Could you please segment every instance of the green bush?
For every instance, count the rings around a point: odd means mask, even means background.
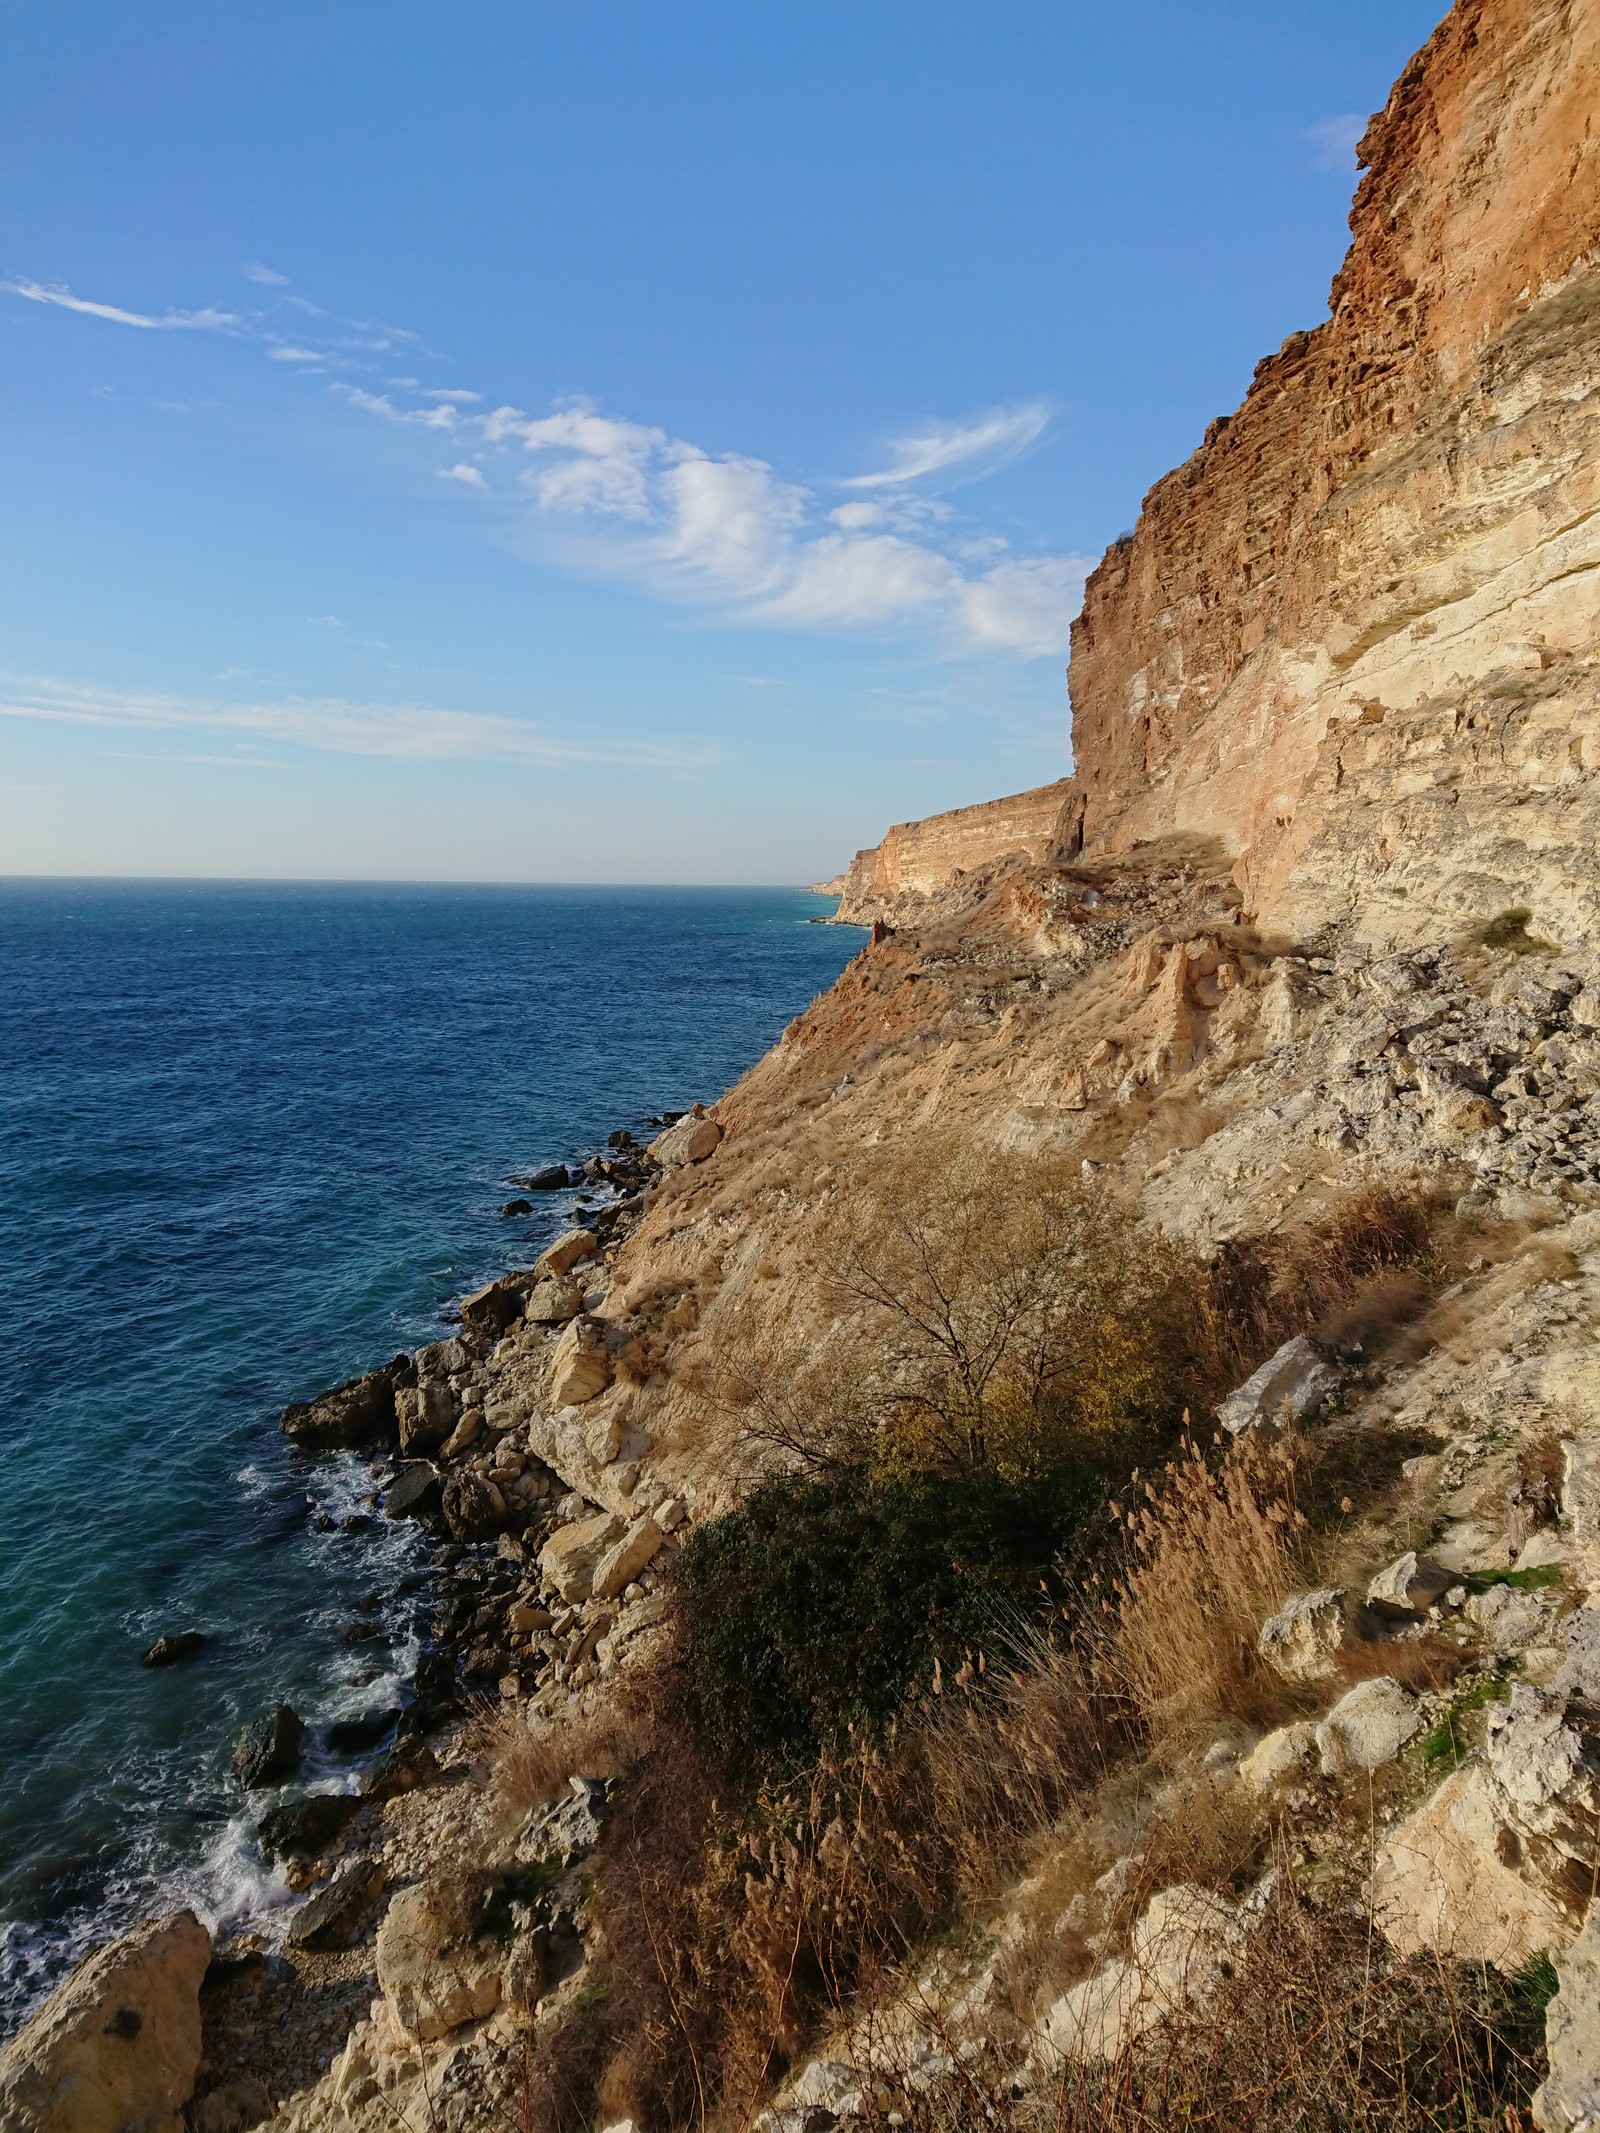
[[[1086,1468],[1048,1490],[1018,1488],[993,1475],[872,1477],[856,1468],[825,1480],[783,1479],[761,1489],[738,1510],[695,1529],[679,1556],[677,1570],[685,1713],[708,1748],[731,1767],[753,1777],[801,1768],[850,1731],[877,1734],[915,1689],[931,1690],[936,1660],[949,1673],[972,1650],[994,1645],[997,1625],[1040,1607],[1054,1567],[1104,1509],[1108,1492],[1104,1476]]]

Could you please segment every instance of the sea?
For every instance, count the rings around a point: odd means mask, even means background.
[[[817,924],[832,902],[787,890],[139,883],[0,881],[0,2037],[9,2034],[82,1952],[140,1918],[188,1902],[216,1929],[272,1928],[291,1897],[261,1860],[228,1765],[236,1735],[262,1709],[287,1700],[309,1721],[313,1784],[346,1788],[355,1769],[321,1743],[327,1725],[393,1705],[420,1650],[430,1541],[376,1515],[370,1465],[359,1454],[297,1455],[276,1427],[283,1406],[445,1332],[451,1301],[538,1250],[571,1216],[578,1193],[531,1195],[533,1216],[503,1217],[515,1174],[600,1151],[609,1132],[717,1095],[765,1050],[860,946],[856,930]],[[203,1630],[200,1656],[165,1671],[138,1663],[157,1635]]]

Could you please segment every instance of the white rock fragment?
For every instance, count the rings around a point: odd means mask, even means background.
[[[1370,1771],[1394,1759],[1421,1727],[1421,1716],[1415,1698],[1390,1677],[1380,1677],[1359,1683],[1340,1698],[1316,1729],[1316,1740],[1322,1772],[1334,1778],[1355,1771]]]
[[[1256,1426],[1305,1419],[1321,1405],[1337,1381],[1338,1373],[1328,1364],[1309,1339],[1302,1335],[1285,1344],[1244,1383],[1217,1407],[1218,1418],[1229,1433],[1237,1436]]]
[[[1292,1596],[1261,1628],[1257,1641],[1258,1654],[1281,1678],[1297,1682],[1324,1679],[1334,1671],[1334,1655],[1348,1642],[1349,1632],[1343,1589],[1324,1588]]]

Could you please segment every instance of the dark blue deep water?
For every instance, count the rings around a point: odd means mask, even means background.
[[[372,1476],[356,1455],[300,1461],[275,1428],[282,1405],[442,1332],[445,1304],[538,1247],[572,1204],[553,1195],[532,1219],[502,1220],[510,1172],[595,1151],[611,1128],[718,1094],[835,975],[857,944],[855,932],[806,924],[825,902],[786,891],[515,889],[0,882],[0,2036],[85,1945],[157,1906],[191,1900],[210,1920],[237,1923],[284,1899],[261,1869],[225,1769],[238,1729],[264,1705],[288,1699],[314,1722],[383,1705],[416,1653],[392,1600],[425,1560],[421,1536],[365,1517]],[[141,1670],[138,1655],[160,1631],[194,1625],[211,1639],[198,1661],[167,1672]],[[375,1646],[341,1641],[377,1591],[392,1634]]]

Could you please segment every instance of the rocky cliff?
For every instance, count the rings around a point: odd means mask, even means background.
[[[1070,791],[1067,780],[1023,793],[892,826],[879,845],[859,851],[838,883],[840,923],[867,923],[891,914],[904,919],[936,901],[959,876],[1008,858],[1026,861],[1041,859],[1056,838],[1058,821]]]
[[[1151,489],[1131,538],[1113,546],[1089,581],[1070,666],[1075,769],[1057,831],[1064,852],[1121,853],[1174,832],[1217,841],[1255,918],[1309,935],[1337,926],[1382,943],[1525,904],[1551,932],[1584,930],[1594,919],[1595,770],[1600,760],[1594,656],[1600,626],[1600,163],[1594,126],[1600,19],[1594,0],[1461,0],[1405,71],[1363,139],[1350,251],[1332,287],[1329,320],[1262,360],[1242,407],[1212,423],[1195,455]],[[887,915],[902,888],[908,852],[921,896],[937,892],[951,818],[901,827],[852,869],[851,915]],[[977,809],[954,868],[1000,857],[1004,830],[983,841]]]

